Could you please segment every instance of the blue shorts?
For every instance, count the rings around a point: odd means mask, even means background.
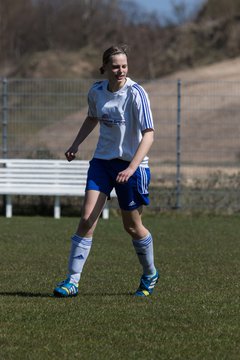
[[[112,190],[115,189],[118,199],[119,205],[122,210],[132,210],[144,205],[149,205],[149,195],[148,188],[150,181],[150,168],[138,167],[136,171],[129,179],[127,183],[122,184],[116,183],[116,178],[119,172],[124,170],[129,166],[129,162],[119,159],[105,160],[94,158],[90,162],[87,179],[86,190],[96,190],[104,193],[109,197]]]

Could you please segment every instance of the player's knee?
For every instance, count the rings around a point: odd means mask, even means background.
[[[124,228],[126,232],[134,238],[137,236],[135,235],[138,235],[140,229],[139,228],[136,224],[124,224]]]

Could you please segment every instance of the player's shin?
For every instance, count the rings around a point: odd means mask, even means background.
[[[69,273],[68,277],[70,282],[76,284],[79,282],[84,265],[90,252],[91,247],[92,243],[92,238],[88,238],[80,237],[80,236],[76,234],[74,235],[73,235],[71,239],[72,241],[71,250],[70,254],[68,267]]]
[[[154,263],[153,240],[151,234],[149,233],[145,238],[137,240],[132,240],[133,244],[134,247],[140,263],[142,266],[144,275],[151,276],[155,275],[156,271],[154,264]]]

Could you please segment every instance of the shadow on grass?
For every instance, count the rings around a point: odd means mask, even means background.
[[[15,292],[0,292],[0,297],[3,296],[23,297],[30,298],[49,298],[60,299],[64,299],[64,297],[59,297],[55,296],[51,293],[37,293],[25,292],[17,291]],[[108,293],[104,292],[106,293],[82,293],[78,296],[81,297],[103,297],[108,296],[112,297],[117,296],[117,297],[122,296],[133,296],[133,293],[128,292],[124,293]]]
[[[6,296],[23,297],[29,297],[44,298],[48,298],[53,297],[53,295],[48,293],[37,293],[25,292],[17,291],[15,292],[0,292],[0,296]]]
[[[89,297],[108,297],[106,296],[113,297],[118,297],[133,296],[133,293],[129,292],[119,292],[111,293],[103,292],[99,292],[97,293],[80,293],[79,297],[80,296]]]

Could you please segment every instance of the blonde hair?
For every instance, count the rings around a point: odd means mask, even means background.
[[[123,45],[112,46],[106,50],[104,51],[102,59],[102,64],[103,64],[99,69],[101,74],[104,74],[105,70],[104,71],[104,66],[109,62],[111,57],[118,54],[123,54],[127,56],[128,58],[128,46],[123,44]]]

